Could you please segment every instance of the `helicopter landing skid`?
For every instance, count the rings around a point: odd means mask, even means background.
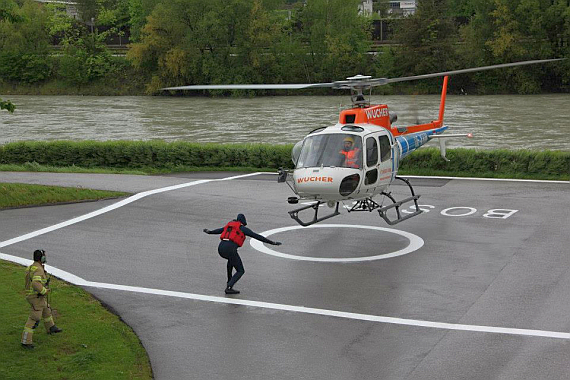
[[[395,178],[403,181],[407,184],[411,192],[411,196],[401,201],[396,201],[393,196],[389,193],[382,192],[381,194],[389,198],[393,203],[387,206],[383,207],[378,210],[380,216],[390,225],[394,225],[408,219],[418,215],[424,212],[419,208],[418,201],[420,195],[415,195],[413,188],[409,182],[409,181],[403,178],[396,176]],[[415,211],[403,216],[400,210],[400,206],[405,203],[411,202],[413,200],[415,207]],[[395,207],[397,217],[391,220],[387,215],[387,211]]]
[[[340,214],[339,210],[339,202],[336,202],[336,207],[334,212],[328,215],[319,218],[318,215],[319,208],[321,204],[324,204],[324,202],[318,201],[317,202],[288,212],[291,217],[292,218],[303,227],[306,227],[311,225],[333,217]],[[308,222],[304,222],[300,219],[298,215],[300,211],[306,210],[311,208],[314,209],[314,215],[312,220]]]

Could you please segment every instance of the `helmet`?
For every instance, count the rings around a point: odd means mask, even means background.
[[[354,144],[354,138],[349,136],[348,136],[344,138],[343,142],[349,142],[353,144]]]
[[[33,256],[34,261],[45,263],[46,261],[45,250],[39,249],[34,251]]]
[[[244,226],[247,225],[246,219],[244,215],[240,213],[239,215],[238,213],[236,220],[242,223]]]

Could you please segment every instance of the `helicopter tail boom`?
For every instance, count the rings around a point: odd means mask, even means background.
[[[443,126],[443,122],[447,90],[448,80],[449,76],[445,76],[443,81],[441,97],[440,105],[439,110],[438,119],[430,122],[430,123],[421,124],[409,126],[404,128],[400,127],[394,127],[391,131],[394,136],[398,136],[410,134],[430,130],[437,129]]]

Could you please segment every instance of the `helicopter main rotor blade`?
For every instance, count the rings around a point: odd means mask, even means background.
[[[444,72],[420,75],[404,77],[394,78],[377,78],[383,81],[372,85],[381,85],[385,84],[398,82],[407,81],[452,75],[466,73],[495,69],[526,65],[550,62],[563,60],[567,58],[559,58],[555,59],[533,60],[502,64],[479,67],[465,69],[455,70]]]
[[[357,75],[346,80],[327,83],[301,84],[226,84],[204,85],[191,85],[162,88],[159,90],[237,90],[241,89],[246,90],[288,90],[312,88],[327,88],[356,90],[361,92],[365,89],[391,83],[431,78],[466,73],[495,69],[534,64],[564,60],[565,58],[533,60],[487,66],[456,70],[420,75],[395,78],[372,78],[368,76]]]
[[[334,87],[333,83],[317,83],[315,84],[237,84],[215,85],[192,85],[162,88],[160,90],[234,90],[238,89],[253,90],[268,89],[266,90],[281,89],[302,89],[309,88],[330,87]]]

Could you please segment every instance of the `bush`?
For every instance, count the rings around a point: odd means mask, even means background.
[[[292,168],[291,154],[292,144],[282,145],[254,144],[203,144],[178,141],[170,143],[162,141],[56,141],[42,142],[15,142],[0,146],[0,164],[23,164],[35,162],[40,165],[59,167],[74,166],[88,168],[126,168],[138,169],[142,168],[169,169],[180,167],[215,167]],[[566,179],[570,177],[570,152],[553,151],[505,150],[495,150],[483,151],[468,149],[449,149],[446,154],[450,161],[442,160],[438,148],[421,148],[410,155],[401,162],[400,171],[409,174],[430,174],[465,175],[481,177],[488,176],[544,178],[562,178]]]
[[[0,147],[0,164],[24,164],[28,162],[36,162],[41,165],[46,165],[59,167],[76,165],[80,167],[139,168],[147,167],[162,168],[171,168],[179,166],[238,167],[276,168],[283,167],[292,167],[290,156],[292,145],[275,146],[258,144],[203,144],[183,142],[167,143],[163,141],[109,141],[105,142],[93,141],[55,141],[51,142],[17,142],[4,145]]]
[[[0,79],[18,82],[25,84],[31,84],[43,81],[50,77],[52,70],[52,64],[51,60],[47,55],[35,54],[24,54],[16,52],[0,52]]]

